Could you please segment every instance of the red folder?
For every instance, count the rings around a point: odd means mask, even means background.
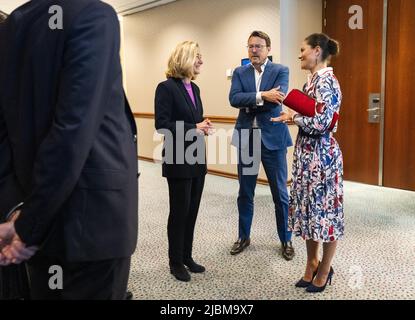
[[[321,114],[323,105],[321,103],[317,103],[317,101],[303,92],[297,89],[293,89],[286,97],[283,102],[286,106],[304,116],[311,117],[315,116],[316,112]],[[329,130],[331,131],[334,127],[338,120],[339,114],[335,111]]]

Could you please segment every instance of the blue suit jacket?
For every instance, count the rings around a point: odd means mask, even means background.
[[[275,104],[265,101],[263,106],[256,106],[256,91],[254,67],[250,64],[244,66],[238,67],[234,72],[232,79],[232,84],[229,96],[230,104],[234,107],[240,109],[235,128],[232,140],[232,145],[243,148],[247,147],[249,139],[247,135],[241,134],[241,129],[251,129],[256,115],[258,125],[261,129],[261,135],[262,141],[267,149],[272,150],[277,150],[286,148],[292,146],[292,142],[287,125],[283,123],[272,123],[269,118],[279,116],[282,109],[281,104]],[[267,91],[273,88],[280,86],[280,91],[287,93],[289,77],[289,70],[285,66],[268,61],[263,73],[260,89],[260,91]],[[249,108],[249,113],[246,109]]]

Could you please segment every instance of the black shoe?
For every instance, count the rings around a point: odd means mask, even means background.
[[[295,254],[294,247],[293,249],[292,243],[290,240],[289,242],[281,243],[282,249],[282,256],[288,261],[292,260],[294,258]]]
[[[125,300],[132,300],[133,298],[133,293],[131,291],[127,291],[126,293]]]
[[[230,252],[231,255],[235,255],[241,253],[244,249],[250,245],[250,240],[249,238],[247,239],[240,239],[236,242],[234,243],[232,248]]]
[[[174,275],[176,279],[182,281],[187,282],[191,280],[191,276],[190,275],[186,269],[183,264],[170,264],[170,271],[172,275]]]
[[[205,267],[196,263],[193,259],[188,259],[190,260],[186,260],[184,263],[185,266],[188,267],[189,271],[193,272],[194,273],[202,273],[206,271]]]
[[[334,273],[334,269],[331,267],[330,266],[330,271],[327,277],[326,282],[322,287],[320,287],[316,286],[311,283],[306,289],[307,292],[312,293],[316,293],[323,292],[325,289],[328,282],[331,286],[332,278],[332,277]]]
[[[306,281],[301,278],[295,285],[295,287],[302,288],[307,288],[310,284],[311,286],[312,282],[318,271],[318,266],[315,271],[313,273],[311,281]],[[320,263],[320,261],[318,265],[319,267]]]

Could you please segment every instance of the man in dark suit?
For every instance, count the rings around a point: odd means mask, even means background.
[[[279,116],[282,109],[281,103],[288,88],[289,72],[287,67],[273,63],[267,58],[271,48],[271,42],[268,35],[260,31],[253,31],[248,40],[248,53],[251,64],[236,68],[234,72],[229,98],[232,106],[239,109],[239,115],[235,127],[232,144],[238,148],[238,175],[240,187],[237,201],[239,214],[239,239],[234,244],[231,250],[232,256],[241,252],[250,244],[250,234],[253,215],[254,201],[254,194],[260,161],[262,163],[267,176],[275,206],[275,211],[278,235],[281,242],[282,255],[286,260],[290,260],[295,256],[291,241],[291,234],[288,230],[288,195],[286,183],[287,179],[287,163],[286,159],[287,147],[292,146],[292,142],[286,123],[275,124],[270,121],[271,117]]]
[[[97,0],[39,0],[26,3],[11,14],[1,34],[0,121],[0,212],[6,212],[22,201],[19,213],[8,222],[0,225],[0,264],[5,265],[27,260],[36,252],[28,262],[31,284],[31,294],[33,299],[124,299],[129,275],[130,258],[136,247],[138,219],[138,199],[136,141],[136,127],[129,105],[124,96],[119,51],[120,39],[118,18],[112,7]],[[52,5],[56,13],[62,12],[63,28],[52,28],[50,24]],[[49,287],[50,277],[59,277],[59,269],[63,278],[63,287]]]

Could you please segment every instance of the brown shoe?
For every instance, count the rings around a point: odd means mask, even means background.
[[[290,240],[289,242],[283,243],[281,243],[282,248],[282,256],[288,261],[292,260],[294,258],[295,254],[294,247],[293,249],[292,243]]]
[[[235,255],[241,253],[244,249],[250,245],[250,240],[249,238],[247,239],[240,239],[236,242],[234,243],[232,248],[230,252],[231,255]]]

